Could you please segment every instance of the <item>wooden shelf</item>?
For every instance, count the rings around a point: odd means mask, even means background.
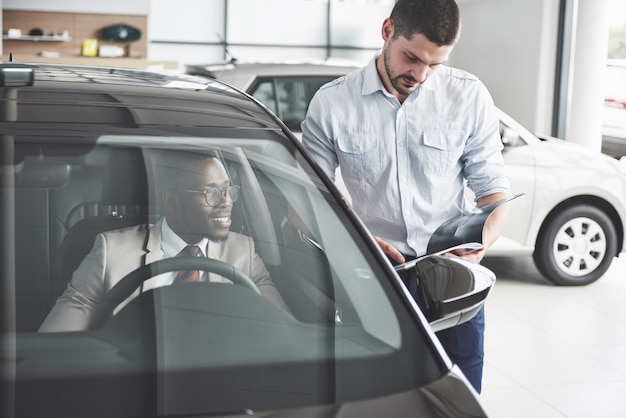
[[[23,35],[19,37],[10,37],[5,34],[2,37],[3,40],[20,41],[27,41],[36,42],[40,41],[49,42],[69,42],[71,39],[71,37],[62,35],[45,35],[39,36],[27,35]]]
[[[133,57],[147,57],[147,15],[121,15],[113,14],[52,12],[29,10],[11,10],[3,9],[2,14],[2,26],[5,32],[1,41],[3,45],[3,52],[12,53],[19,61],[24,62],[20,57],[52,53],[58,53],[60,58],[80,56],[82,52],[82,43],[84,39],[98,39],[98,46],[117,46],[126,48],[126,55]],[[143,35],[137,42],[118,42],[102,39],[102,29],[113,24],[124,24],[139,29]],[[8,37],[8,28],[20,29],[22,37]],[[31,35],[32,28],[39,28],[43,36],[37,36]]]
[[[149,60],[141,57],[94,57],[72,56],[62,56],[53,58],[43,57],[40,55],[14,54],[14,61],[24,63],[49,63],[68,64],[89,65],[124,68],[147,69],[151,69],[149,68],[179,71],[179,62],[171,61]],[[8,53],[6,53],[1,57],[3,61],[8,61]]]

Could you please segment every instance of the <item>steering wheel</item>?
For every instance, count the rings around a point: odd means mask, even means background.
[[[173,257],[156,261],[138,268],[128,274],[117,283],[103,298],[95,313],[94,320],[91,328],[97,328],[103,325],[112,315],[116,307],[125,300],[146,280],[163,273],[184,270],[199,270],[218,274],[238,285],[246,287],[259,294],[261,293],[251,278],[230,264],[215,259],[204,257]]]

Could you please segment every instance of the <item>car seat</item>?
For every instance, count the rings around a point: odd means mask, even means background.
[[[150,222],[150,212],[147,168],[141,149],[137,148],[112,148],[110,152],[102,181],[102,188],[101,205],[106,208],[103,212],[93,216],[88,216],[71,225],[59,248],[56,285],[58,295],[64,290],[72,274],[93,246],[96,235],[103,232]],[[67,216],[74,216],[70,212]]]
[[[66,186],[71,178],[71,165],[63,161],[50,159],[41,155],[27,154],[24,158],[16,157],[14,198],[15,202],[15,249],[15,285],[16,331],[27,331],[36,329],[49,310],[48,302],[53,292],[52,283],[50,244],[50,236],[55,234],[55,227],[49,211],[50,196],[56,191]]]

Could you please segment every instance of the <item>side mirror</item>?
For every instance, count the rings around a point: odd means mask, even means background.
[[[428,256],[418,261],[415,267],[419,284],[418,289],[417,302],[435,332],[452,327],[470,320],[480,309],[484,304],[496,280],[495,274],[483,266],[461,259],[445,256]]]
[[[502,142],[505,147],[514,147],[518,145],[519,140],[519,136],[518,132],[511,128],[507,126],[501,126],[501,136]]]

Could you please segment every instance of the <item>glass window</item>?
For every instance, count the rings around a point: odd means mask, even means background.
[[[296,46],[325,45],[327,38],[326,26],[319,23],[327,21],[327,5],[325,1],[295,0],[286,1],[280,0],[229,0],[227,12],[227,34],[226,39],[232,44],[265,45]]]
[[[305,117],[307,112],[309,103],[316,91],[323,85],[337,77],[336,75],[322,76],[283,77],[269,78],[261,78],[256,85],[251,88],[252,95],[264,104],[278,116],[287,126],[291,130],[295,132],[301,132],[301,124]]]
[[[382,26],[384,19],[388,17],[393,7],[395,2],[391,0],[372,1],[366,0],[353,0],[341,1],[331,0],[329,21],[331,37],[330,42],[330,46],[348,45],[356,49],[361,48],[365,48],[370,49],[366,60],[370,59],[374,51],[382,46],[382,41],[379,30]]]
[[[233,412],[245,405],[254,410],[274,410],[361,400],[407,391],[436,379],[442,372],[410,309],[362,239],[361,233],[300,154],[281,134],[252,129],[238,130],[180,127],[138,134],[135,128],[83,124],[81,133],[48,123],[2,122],[0,128],[9,133],[14,146],[15,253],[17,348],[17,408],[23,416],[47,410],[53,416],[60,392],[78,394],[77,412],[81,404],[126,416]],[[132,276],[133,262],[121,268],[133,251],[140,251],[143,257],[166,250],[151,247],[152,237],[165,234],[162,222],[173,197],[208,207],[207,190],[217,187],[227,200],[229,185],[239,188],[231,210],[205,219],[210,225],[228,225],[228,238],[207,242],[208,252],[234,237],[261,263],[243,273],[254,282],[252,286],[233,272],[212,280],[219,268],[211,264],[203,282],[179,285],[168,282],[174,272],[155,267]],[[209,157],[223,165],[228,180],[215,183],[191,180],[182,185],[188,163]],[[65,312],[60,329],[38,327],[49,320],[63,294],[81,302]],[[78,305],[95,312],[86,329],[60,332],[73,315],[81,315]],[[252,273],[265,269],[285,306],[268,297]],[[309,84],[280,79],[281,88],[291,87],[296,98],[304,99],[313,91]],[[28,401],[33,390],[49,393],[36,404]],[[117,268],[124,273],[122,291],[113,283]],[[92,289],[98,279],[107,297]],[[243,250],[227,260],[239,262]],[[129,243],[138,239],[138,249]]]
[[[265,105],[268,109],[272,111],[273,113],[278,114],[277,98],[276,94],[273,80],[266,80],[259,83],[257,87],[252,94],[255,98]]]

